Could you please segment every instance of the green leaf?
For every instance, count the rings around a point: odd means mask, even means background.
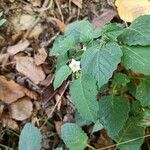
[[[123,47],[122,45],[123,55],[122,60],[122,64],[128,69],[130,69],[136,72],[142,73],[146,75],[150,75],[150,60],[149,62],[150,54],[150,46],[144,46],[146,47],[138,46],[130,46],[124,45]]]
[[[69,59],[67,53],[63,55],[59,55],[57,58],[56,65],[56,71],[58,71],[62,66],[66,65],[69,61]]]
[[[77,43],[78,42],[86,42],[84,43],[88,42],[93,39],[92,35],[93,31],[93,27],[91,23],[89,21],[83,20],[81,21],[77,21],[72,23],[67,26],[65,31],[65,35],[68,35],[66,36],[70,35],[74,37],[75,37]]]
[[[40,150],[41,148],[41,139],[42,139],[41,135],[40,130],[33,125],[34,124],[28,123],[24,126],[24,127],[22,131],[21,132],[19,142],[19,150]]]
[[[59,55],[57,54],[63,55],[68,51],[71,49],[75,48],[75,41],[74,37],[70,36],[59,36],[55,41],[51,50],[50,51],[50,56],[55,55]]]
[[[0,17],[0,25],[1,27],[6,21],[6,19],[1,19]],[[1,18],[3,14],[3,12],[0,12],[0,16]]]
[[[146,16],[141,16],[134,20],[130,26],[130,27],[125,30],[119,37],[119,38],[123,43],[131,46],[132,45],[150,45],[150,15],[144,15]]]
[[[140,122],[139,118],[135,118],[131,117],[133,118],[129,118],[123,129],[120,131],[119,135],[114,138],[114,139],[117,143],[118,144],[120,143],[119,147],[118,145],[119,150],[139,150],[142,144],[143,144],[143,139],[145,139],[141,137],[144,137],[145,133],[145,128],[140,126],[138,126]],[[120,144],[124,142],[125,142],[124,144]]]
[[[96,132],[104,128],[102,124],[101,124],[99,120],[98,119],[94,125],[93,130],[92,128],[92,133]]]
[[[57,148],[52,150],[63,150],[63,148],[61,147],[59,147]]]
[[[137,86],[136,93],[136,97],[135,95],[136,99],[138,99],[140,101],[142,106],[145,107],[150,107],[150,77],[144,77],[146,78],[141,78],[140,80],[140,84]]]
[[[62,124],[61,131],[61,135],[64,142],[69,149],[70,150],[84,150],[85,146],[86,148],[88,138],[87,136],[81,129],[78,125],[71,123],[67,123],[63,125]]]
[[[104,39],[111,41],[117,41],[117,37],[123,32],[123,28],[120,24],[110,23],[108,24],[107,24],[101,28],[101,34]]]
[[[124,85],[125,85],[130,82],[130,81],[127,75],[122,73],[116,73],[113,80],[113,84]]]
[[[55,79],[53,85],[54,85],[54,89],[57,89],[63,82],[63,81],[67,79],[67,78],[71,73],[72,72],[70,68],[66,65],[64,66],[62,66],[56,73]]]
[[[97,118],[98,107],[98,103],[96,99],[97,91],[96,82],[92,76],[88,75],[83,75],[82,77],[76,80],[74,80],[70,88],[71,98],[75,106],[81,115],[81,116],[87,120],[95,122]]]
[[[112,137],[116,136],[122,128],[123,127],[125,123],[128,118],[129,110],[129,104],[127,100],[125,98],[117,96],[113,97],[114,96],[104,96],[106,97],[102,97],[99,102],[99,117],[100,123],[102,123],[105,129],[106,128],[108,132],[108,134],[111,138]]]
[[[82,55],[81,62],[81,66],[83,74],[92,74],[98,82],[99,87],[100,87],[106,83],[107,83],[110,78],[111,78],[114,71],[117,67],[121,60],[122,52],[118,45],[116,43],[112,42],[108,43],[105,46],[101,47],[99,45],[95,45],[87,49],[87,51]]]

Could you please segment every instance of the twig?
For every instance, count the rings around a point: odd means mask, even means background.
[[[57,0],[54,0],[56,4],[61,17],[62,22],[64,22],[64,19],[61,9]]]
[[[48,119],[52,116],[54,112],[61,100],[63,95],[64,95],[64,94],[66,90],[69,85],[70,82],[68,81],[63,89],[60,94],[60,96],[52,110],[45,121],[40,128],[40,131],[48,121]]]
[[[45,10],[48,10],[44,8],[48,7],[47,6],[49,2],[49,0],[45,0],[42,6],[42,9],[38,17],[37,18],[31,25],[28,29],[24,37],[24,38],[28,38],[31,32],[34,28],[40,21],[42,17],[44,14]]]

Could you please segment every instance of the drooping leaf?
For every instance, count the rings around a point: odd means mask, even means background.
[[[22,131],[21,132],[19,142],[19,150],[40,150],[41,148],[41,139],[42,139],[41,135],[40,130],[33,125],[34,124],[28,123],[24,126],[24,127]]]
[[[51,50],[50,51],[50,56],[55,55],[59,55],[57,54],[63,55],[68,51],[71,49],[75,48],[75,40],[73,36],[68,36],[70,35],[66,36],[59,36],[55,41]]]
[[[141,78],[140,81],[139,85],[137,86],[136,93],[136,97],[135,95],[136,99],[138,99],[140,101],[142,106],[145,107],[149,107],[150,105],[150,77],[144,77],[146,78]]]
[[[136,72],[142,73],[146,75],[150,75],[150,60],[149,62],[150,54],[150,46],[144,46],[146,47],[138,46],[130,46],[124,45],[123,47],[122,45],[123,55],[122,59],[122,63],[127,69],[131,69]]]
[[[78,125],[71,123],[67,123],[63,125],[62,124],[61,131],[61,136],[64,142],[69,149],[70,150],[84,150],[85,146],[86,148],[88,138],[87,136]]]
[[[70,88],[71,98],[75,106],[81,115],[81,116],[87,120],[95,122],[97,117],[98,107],[98,102],[96,100],[97,90],[96,86],[96,82],[92,76],[88,75],[83,75],[82,77],[76,80],[74,80]]]
[[[61,67],[56,73],[55,79],[53,85],[54,85],[54,89],[57,89],[63,82],[63,81],[67,79],[67,78],[71,73],[72,72],[70,68],[66,65],[65,65]]]
[[[67,26],[65,31],[65,35],[68,35],[66,36],[70,35],[74,37],[75,37],[77,43],[78,42],[86,42],[84,43],[88,42],[94,38],[92,37],[93,29],[92,25],[89,21],[85,20],[81,20],[83,21],[77,21],[72,23]]]
[[[114,139],[117,143],[118,144],[120,143],[119,147],[118,145],[119,150],[139,150],[143,142],[143,138],[145,134],[145,128],[140,126],[138,126],[140,122],[139,118],[135,118],[131,117],[133,118],[129,118],[127,122],[124,126],[124,128],[120,131],[119,135],[114,138]],[[120,144],[122,143],[124,142],[124,144]]]
[[[119,37],[122,43],[132,46],[130,45],[149,45],[150,41],[150,15],[146,15],[144,16],[138,17],[138,18],[134,20],[132,24],[125,30],[124,31]]]
[[[83,55],[81,59],[81,66],[83,74],[92,74],[98,82],[99,87],[100,87],[106,83],[107,83],[110,78],[111,78],[114,71],[117,67],[121,60],[122,52],[118,45],[116,43],[112,42],[108,43],[102,47],[98,46],[100,45],[95,45],[89,48]]]
[[[129,105],[126,99],[122,97],[116,96],[104,96],[106,97],[102,97],[99,102],[99,117],[100,123],[102,123],[104,127],[108,132],[108,135],[111,137],[113,137],[117,135],[124,125],[127,119],[128,119],[129,109]]]

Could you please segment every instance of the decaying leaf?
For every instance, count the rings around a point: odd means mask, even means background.
[[[47,57],[47,54],[45,49],[43,48],[39,49],[38,48],[38,53],[35,55],[34,60],[36,65],[40,65],[43,64]]]
[[[20,42],[15,45],[8,47],[7,51],[10,55],[14,55],[18,53],[19,52],[23,51],[30,45],[29,41],[25,39],[26,40],[21,40]]]
[[[115,4],[117,8],[120,18],[125,21],[130,22],[131,22],[138,17],[142,15],[149,15],[150,13],[150,1],[148,0],[116,0]]]
[[[33,107],[33,105],[30,99],[31,98],[26,97],[24,97],[15,102],[10,105],[10,114],[13,119],[21,121],[26,119],[30,117],[32,113]]]
[[[3,127],[5,127],[15,130],[19,130],[19,127],[16,121],[10,118],[6,117],[4,118],[3,116],[2,121]]]
[[[1,100],[5,103],[10,104],[16,101],[20,98],[21,98],[26,95],[27,96],[31,98],[32,99],[37,100],[37,95],[38,97],[37,93],[36,93],[33,91],[29,90],[26,88],[22,86],[21,86],[12,80],[10,80],[10,81],[5,78],[4,76],[0,76],[0,100]]]
[[[93,19],[92,23],[95,28],[99,28],[105,25],[105,24],[110,22],[116,15],[117,14],[116,11],[115,11],[111,9],[105,9],[103,13],[99,16]]]
[[[82,0],[71,0],[73,3],[81,9],[82,9]]]
[[[17,100],[25,95],[24,91],[23,90],[22,86],[19,85],[12,80],[8,81],[4,76],[0,76],[0,100],[1,100],[6,103],[9,104],[16,101]]]
[[[2,65],[4,61],[5,63],[5,60],[8,60],[9,54],[5,53],[6,54],[0,54],[0,65],[2,62]]]
[[[36,84],[40,83],[39,82],[44,80],[45,78],[45,74],[40,66],[36,66],[35,62],[34,64],[34,59],[30,57],[17,57],[16,60],[16,67],[17,71],[21,73],[27,77],[33,82]]]

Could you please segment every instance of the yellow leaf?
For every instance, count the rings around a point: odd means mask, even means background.
[[[138,17],[142,15],[150,15],[150,1],[148,0],[116,0],[115,3],[116,6],[120,17],[121,19],[128,22],[132,22],[134,20]]]

